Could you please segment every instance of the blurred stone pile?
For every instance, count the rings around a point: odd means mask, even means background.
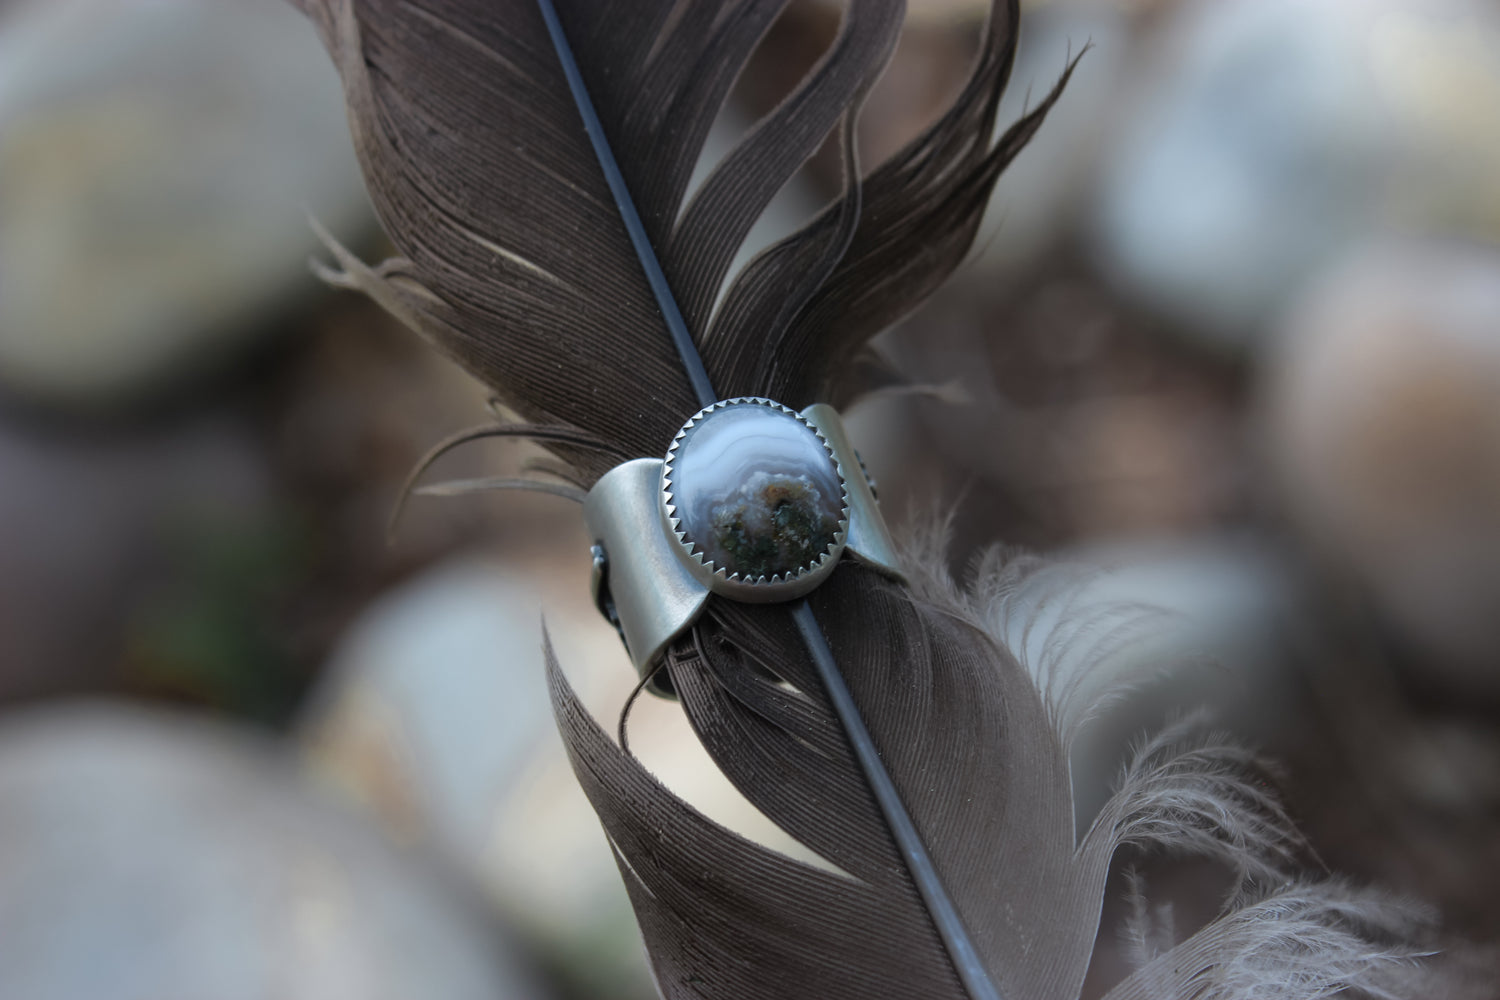
[[[426,860],[391,845],[366,821],[336,805],[311,785],[287,748],[216,723],[161,712],[102,706],[27,711],[9,718],[0,734],[0,988],[7,997],[49,1000],[95,997],[285,998],[289,1000],[394,1000],[419,996],[455,1000],[537,1000],[546,996],[508,934]]]
[[[118,996],[538,998],[591,979],[586,995],[649,996],[637,935],[607,849],[571,780],[546,787],[577,796],[561,828],[586,844],[582,880],[543,820],[501,856],[528,893],[506,910],[476,875],[495,826],[541,746],[555,747],[540,672],[540,603],[519,567],[484,570],[550,523],[577,548],[575,519],[555,501],[473,502],[436,514],[416,503],[390,548],[383,533],[401,482],[423,449],[459,425],[488,419],[484,390],[364,302],[333,298],[309,274],[313,216],[356,247],[378,236],[348,139],[338,79],[308,23],[282,0],[18,0],[0,5],[0,703],[0,996],[45,1000]],[[42,698],[85,693],[125,695],[212,710],[290,731],[301,714],[307,746],[194,716],[102,704],[79,708],[24,707]],[[481,450],[446,464],[462,474],[522,460],[513,450]],[[572,585],[578,578],[544,568],[557,547],[532,544],[530,565]],[[371,607],[372,599],[429,564],[437,568]],[[590,953],[600,935],[614,935],[603,958]],[[410,762],[396,751],[427,735]],[[362,737],[392,741],[363,754]],[[311,692],[329,662],[326,691]],[[463,546],[465,563],[442,563]]]
[[[134,402],[208,369],[220,369],[276,329],[276,321],[314,290],[306,279],[306,258],[316,245],[305,219],[309,212],[352,237],[369,231],[369,212],[347,133],[336,77],[315,37],[288,4],[265,0],[19,0],[6,8],[0,38],[0,333],[0,384],[20,399],[89,409]]]
[[[615,636],[589,606],[587,542],[573,508],[551,497],[508,496],[413,502],[388,548],[384,524],[411,464],[446,433],[491,419],[482,389],[363,302],[322,292],[307,272],[311,214],[354,247],[379,240],[350,154],[337,80],[310,29],[282,0],[0,0],[0,704],[0,997],[83,1000],[126,980],[144,996],[653,996],[615,863],[554,737],[541,673],[543,625],[588,704],[610,725],[634,678]],[[1034,603],[1065,577],[1081,603],[1141,602],[1167,614],[1107,668],[1137,686],[1078,748],[1080,822],[1098,805],[1128,740],[1173,712],[1208,703],[1224,724],[1282,755],[1293,805],[1333,868],[1429,899],[1460,940],[1500,940],[1500,672],[1500,120],[1500,7],[1482,0],[1048,0],[1031,3],[1003,123],[1040,99],[1071,57],[1092,46],[1047,126],[1002,179],[974,257],[936,300],[879,341],[893,373],[850,420],[894,522],[953,513],[955,568],[995,540],[1060,554],[1067,573],[1037,580]],[[868,163],[890,152],[934,114],[960,82],[986,2],[912,0],[910,29],[861,120]],[[713,818],[794,851],[704,763],[674,706],[647,698],[631,717],[632,748]],[[837,28],[838,3],[793,4],[753,63],[719,132],[732,133],[773,103]],[[487,443],[442,459],[435,478],[518,469],[529,452]],[[177,711],[22,705],[80,692],[172,703]],[[803,212],[834,189],[821,157],[780,201]]]

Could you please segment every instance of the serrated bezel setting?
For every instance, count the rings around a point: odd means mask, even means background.
[[[833,571],[848,542],[850,519],[850,495],[846,472],[825,435],[801,414],[771,399],[746,396],[717,401],[694,414],[676,434],[663,462],[659,505],[663,526],[675,543],[676,554],[692,575],[712,591],[741,601],[768,602],[790,600],[804,595],[812,590]],[[728,408],[763,407],[778,420],[789,418],[813,435],[819,443],[840,491],[837,527],[832,541],[821,554],[802,566],[770,575],[748,576],[716,564],[689,534],[679,513],[674,491],[674,464],[694,428],[712,416]]]

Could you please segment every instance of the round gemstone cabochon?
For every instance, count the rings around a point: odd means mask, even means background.
[[[716,567],[749,579],[792,575],[820,561],[838,539],[845,515],[845,488],[831,453],[813,429],[792,412],[774,404],[749,400],[720,406],[692,420],[669,458],[666,489],[684,539]]]

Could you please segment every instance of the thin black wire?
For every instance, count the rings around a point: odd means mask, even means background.
[[[804,599],[793,606],[792,615],[867,780],[961,980],[973,1000],[1001,1000],[950,897],[943,886],[930,857],[886,769],[839,670],[831,649],[808,603]],[[630,195],[551,0],[537,1],[598,161],[701,407],[708,406],[718,399]]]

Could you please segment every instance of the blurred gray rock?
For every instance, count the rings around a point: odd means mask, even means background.
[[[439,564],[402,584],[371,605],[343,638],[299,728],[313,767],[369,809],[397,837],[431,846],[471,878],[550,957],[550,963],[584,994],[643,999],[654,995],[634,917],[606,840],[573,774],[554,726],[543,667],[543,610],[559,658],[591,704],[620,703],[635,679],[616,634],[590,605],[585,578],[566,575],[554,549],[535,557],[502,562],[470,557]],[[587,545],[579,532],[576,569],[587,570]]]
[[[315,245],[305,216],[310,212],[347,240],[367,231],[371,217],[350,143],[337,76],[309,24],[284,0],[27,0],[6,10],[0,22],[0,383],[13,393],[52,404],[90,407],[135,401],[198,369],[221,366],[270,329],[290,298],[317,290],[305,263]]]
[[[1494,652],[1500,645],[1500,250],[1463,244],[1396,244],[1370,249],[1321,282],[1287,321],[1267,368],[1261,402],[1267,447],[1289,510],[1324,556],[1361,580],[1397,628],[1431,654],[1431,670],[1448,672],[1460,689],[1500,695],[1500,673]]]
[[[138,708],[97,705],[13,714],[0,723],[0,995],[21,1000],[147,1000],[153,998],[324,1000],[523,1000],[547,995],[522,974],[501,930],[416,855],[398,849],[309,786],[296,763],[272,744],[217,724]]]
[[[401,823],[412,822],[459,857],[481,855],[493,831],[495,812],[553,727],[542,659],[541,610],[535,593],[517,575],[494,564],[476,560],[440,564],[374,602],[341,641],[302,728],[329,768],[346,769],[355,786],[391,790],[393,779],[405,780],[419,801],[384,800],[371,803]]]
[[[1500,203],[1494,185],[1500,162],[1500,11],[1477,0],[1198,0],[1187,5],[1163,33],[1135,118],[1107,158],[1096,228],[1098,256],[1116,283],[1212,344],[1233,348],[1248,344],[1311,278],[1350,247],[1382,231],[1463,234],[1500,241]]]
[[[589,710],[612,732],[622,703],[637,679],[616,633],[595,610],[589,597],[587,537],[574,517],[570,528],[542,527],[554,544],[499,560],[468,558],[437,565],[400,585],[370,607],[343,638],[299,731],[312,765],[358,800],[399,837],[433,846],[482,887],[493,902],[546,953],[580,995],[643,1000],[656,996],[636,922],[606,838],[574,775],[554,724],[544,676],[543,621],[560,663]],[[756,811],[712,764],[676,703],[645,696],[631,713],[631,749],[659,779],[713,820],[804,859],[809,854]]]

